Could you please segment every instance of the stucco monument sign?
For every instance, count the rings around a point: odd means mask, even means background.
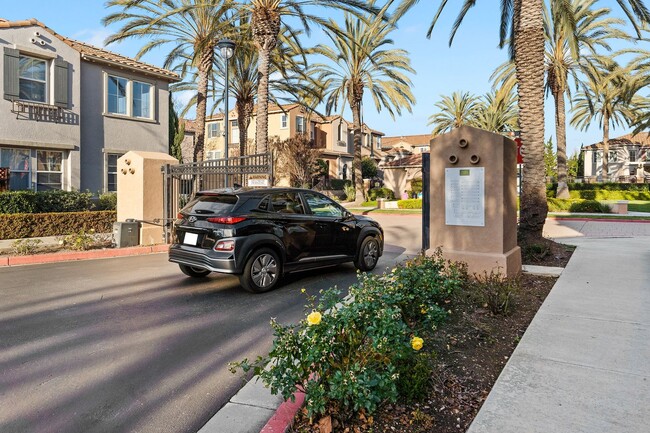
[[[509,276],[515,276],[521,272],[521,251],[517,245],[516,178],[517,147],[513,141],[503,136],[467,126],[463,126],[447,134],[431,139],[430,150],[430,247],[435,248],[441,247],[445,258],[467,263],[470,274],[497,271]]]

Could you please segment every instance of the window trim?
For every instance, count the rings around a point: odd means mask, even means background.
[[[155,82],[149,81],[138,77],[134,77],[127,74],[120,74],[105,70],[103,73],[103,116],[109,117],[132,120],[153,123],[157,123],[156,112],[156,101],[157,87]],[[126,80],[127,81],[126,90],[126,114],[108,112],[108,102],[109,98],[108,91],[109,77],[113,77]],[[133,112],[133,106],[134,102],[133,93],[133,83],[148,84],[151,90],[149,99],[150,109],[150,117],[145,117],[135,116]]]
[[[64,175],[63,177],[64,170],[65,156],[63,151],[52,150],[48,149],[35,149],[36,159],[35,171],[34,169],[36,179],[34,183],[34,190],[39,192],[38,185],[39,185],[38,178],[39,173],[60,174],[61,178],[60,186],[60,190],[64,190]],[[57,153],[61,154],[60,171],[46,170],[39,170],[38,165],[38,156],[39,152]]]
[[[217,138],[222,136],[224,134],[223,133],[220,120],[215,122],[211,122],[207,124],[207,137],[210,138]],[[215,126],[216,132],[217,133],[213,135],[212,128],[214,126]]]
[[[116,151],[105,151],[104,155],[105,157],[105,167],[104,174],[105,172],[104,185],[104,192],[117,192],[117,177],[118,173],[117,166],[117,160],[127,152],[125,151],[120,152]],[[115,182],[115,191],[111,191],[109,188],[109,176],[111,172],[109,172],[109,158],[113,155],[117,156],[116,161],[115,169],[116,169],[115,173],[116,177]]]
[[[280,129],[288,129],[289,125],[289,118],[288,114],[284,113],[280,115]]]
[[[20,84],[21,80],[26,80],[45,84],[45,88],[44,93],[45,100],[41,101],[29,99],[24,99],[19,96],[19,100],[28,102],[32,102],[44,104],[50,104],[50,84],[51,79],[50,75],[51,71],[50,62],[46,59],[41,58],[31,55],[25,54],[22,50],[19,54],[19,65],[20,63],[20,59],[27,58],[33,60],[37,60],[45,64],[45,80],[43,81],[37,79],[31,78],[22,77],[20,74],[20,65],[18,71],[19,94],[20,96]]]

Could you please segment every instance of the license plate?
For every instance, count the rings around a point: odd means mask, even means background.
[[[196,245],[198,240],[198,235],[199,234],[195,233],[186,232],[183,239],[183,243],[185,244],[192,245]]]

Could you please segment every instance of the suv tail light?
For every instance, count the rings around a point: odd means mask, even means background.
[[[235,241],[233,240],[224,240],[222,241],[218,241],[215,246],[213,250],[220,251],[230,251],[234,250],[235,246]]]
[[[183,219],[184,217],[184,215],[183,214],[179,212],[177,215],[177,219]]]
[[[225,224],[229,225],[236,224],[245,220],[247,219],[244,217],[212,217],[207,219],[208,222],[216,223]]]

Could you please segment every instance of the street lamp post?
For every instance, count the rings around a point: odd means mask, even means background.
[[[223,59],[225,60],[225,86],[224,93],[225,111],[224,122],[225,132],[224,136],[225,140],[225,164],[226,168],[225,181],[225,186],[228,187],[228,172],[227,172],[229,152],[229,110],[228,106],[229,86],[229,82],[228,63],[234,52],[235,44],[232,40],[226,38],[218,41],[217,46]]]

